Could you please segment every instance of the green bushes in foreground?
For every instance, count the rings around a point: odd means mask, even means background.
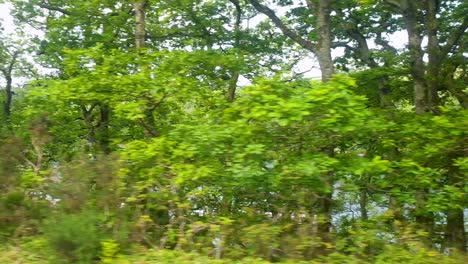
[[[139,246],[127,250],[127,252],[132,252],[128,255],[120,254],[120,250],[118,244],[111,240],[101,242],[99,257],[93,260],[89,259],[81,259],[81,263],[97,264],[101,263],[124,264],[147,264],[151,263],[166,264],[177,264],[181,263],[194,264],[266,264],[271,262],[257,258],[244,258],[239,260],[225,259],[216,259],[192,252],[185,252],[177,250],[158,250],[148,249]],[[419,247],[416,242],[412,247],[405,248],[394,245],[387,245],[384,252],[372,259],[366,259],[354,254],[347,255],[336,252],[329,255],[307,261],[290,260],[276,263],[291,264],[295,263],[310,264],[320,264],[324,263],[339,264],[363,264],[367,263],[386,264],[400,263],[411,264],[453,264],[466,263],[466,257],[453,253],[449,256]],[[19,264],[44,264],[71,263],[64,259],[60,259],[62,256],[53,250],[45,237],[37,238],[14,245],[5,245],[0,248],[0,264],[7,264],[12,263]]]

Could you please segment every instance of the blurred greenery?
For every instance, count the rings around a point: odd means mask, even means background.
[[[9,0],[17,27],[13,39],[8,32],[0,29],[0,264],[21,263],[82,264],[191,263],[467,263],[467,148],[467,91],[468,83],[466,19],[468,4],[459,0],[395,1],[304,1],[274,0],[268,2],[285,13],[280,17],[262,1],[212,0],[136,1]],[[305,77],[301,65],[312,56],[319,58],[323,80]],[[396,32],[406,32],[414,41],[405,47],[391,47]],[[327,67],[323,58],[333,49],[333,58]],[[29,25],[41,33],[33,37]],[[329,65],[334,74],[328,79]]]
[[[401,262],[414,264],[421,263],[427,263],[454,264],[463,263],[467,259],[460,255],[456,255],[449,257],[434,251],[427,251],[415,245],[410,249],[406,249],[389,245],[385,254],[377,256],[375,260],[367,260],[363,259],[357,255],[345,255],[337,253],[332,254],[319,260],[307,261],[301,261],[297,260],[276,262],[286,264],[298,263],[309,264],[335,263],[358,264],[371,263],[388,264]],[[137,247],[131,249],[131,255],[118,254],[113,256],[107,255],[101,255],[99,263],[128,264],[158,263],[165,264],[174,264],[178,263],[195,264],[213,263],[214,264],[246,264],[251,263],[256,264],[271,263],[259,258],[253,258],[249,257],[237,260],[227,259],[217,259],[211,258],[195,253],[189,253],[181,251],[167,250],[154,250]],[[14,263],[35,264],[50,263],[51,257],[43,239],[39,238],[25,242],[18,246],[2,247],[2,255],[0,255],[0,263]],[[56,259],[52,259],[52,263],[63,263]]]

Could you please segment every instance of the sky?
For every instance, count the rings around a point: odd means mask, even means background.
[[[9,33],[13,32],[14,28],[15,28],[12,17],[10,15],[10,4],[7,4],[3,3],[5,4],[0,4],[0,15],[1,23],[5,31],[5,32]]]

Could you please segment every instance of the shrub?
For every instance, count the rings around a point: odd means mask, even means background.
[[[51,220],[45,225],[44,232],[46,237],[51,248],[55,253],[57,258],[55,263],[84,263],[88,264],[98,259],[100,250],[100,243],[104,237],[103,230],[100,226],[101,222],[97,213],[92,211],[84,211],[76,214],[64,215]]]

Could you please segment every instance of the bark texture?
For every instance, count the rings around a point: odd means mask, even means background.
[[[331,35],[331,21],[330,17],[331,9],[331,0],[318,0],[318,6],[316,15],[317,17],[317,22],[318,42],[317,49],[315,53],[318,59],[322,75],[322,81],[326,82],[330,79],[334,72],[334,68],[331,53],[332,40]]]
[[[422,114],[428,110],[428,102],[427,91],[428,91],[425,78],[425,68],[423,60],[423,56],[424,54],[421,46],[423,38],[421,25],[418,19],[418,9],[417,5],[418,3],[412,0],[400,0],[400,6],[405,23],[408,36],[408,44],[410,56],[410,71],[413,79],[413,83],[415,110],[417,114]]]
[[[146,16],[145,12],[145,8],[147,4],[147,1],[141,0],[134,2],[135,18],[135,45],[137,49],[142,49],[145,45],[145,37],[146,33],[145,26],[145,16]]]

